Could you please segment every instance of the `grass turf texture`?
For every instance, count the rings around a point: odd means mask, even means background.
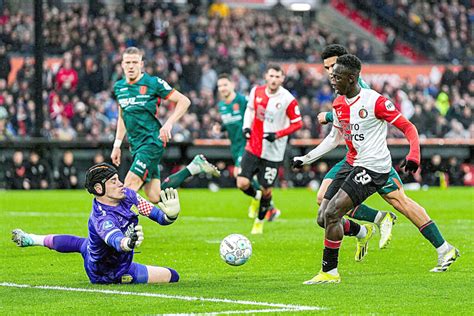
[[[1,252],[0,282],[22,284],[152,293],[211,298],[219,298],[324,307],[324,311],[281,312],[277,314],[428,314],[439,313],[470,314],[474,308],[472,263],[474,259],[472,231],[474,227],[473,188],[451,188],[447,190],[432,189],[407,194],[425,207],[436,222],[445,238],[460,249],[462,256],[447,273],[429,273],[436,263],[436,252],[411,223],[401,215],[394,228],[392,241],[387,249],[378,250],[378,234],[372,239],[367,257],[360,263],[354,262],[355,242],[354,238],[345,238],[341,247],[339,269],[343,283],[307,286],[300,284],[319,272],[322,254],[323,230],[315,225],[315,193],[304,189],[276,190],[274,194],[275,203],[282,211],[282,216],[277,222],[265,223],[263,236],[250,236],[252,221],[246,217],[249,199],[236,190],[222,190],[216,193],[205,190],[180,190],[182,212],[177,222],[169,227],[162,227],[144,218],[139,222],[144,226],[145,240],[134,260],[139,263],[174,267],[181,275],[180,283],[168,285],[90,285],[83,269],[81,256],[77,254],[60,254],[42,247],[18,248],[10,240],[10,230],[19,227],[28,232],[43,234],[53,233],[86,236],[91,197],[84,191],[0,192]],[[271,307],[200,301],[188,301],[162,298],[59,291],[28,288],[15,288],[0,286],[0,314],[63,314],[130,313],[134,314],[197,313],[275,309]],[[252,241],[253,254],[249,262],[239,268],[226,265],[219,257],[219,241],[230,233],[243,233]],[[369,205],[383,209],[390,209],[378,195],[367,200]]]

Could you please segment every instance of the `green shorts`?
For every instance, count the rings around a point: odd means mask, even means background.
[[[241,166],[241,162],[243,154],[245,151],[245,147],[242,147],[236,150],[231,148],[231,152],[234,163],[236,167],[240,167]]]
[[[164,152],[164,147],[157,144],[147,144],[140,147],[133,155],[133,162],[131,166],[130,171],[137,175],[145,182],[149,182],[153,179],[160,179],[160,172],[159,165]]]
[[[381,195],[385,195],[398,189],[401,188],[403,183],[396,170],[392,167],[390,171],[388,179],[384,186],[377,190],[377,192]],[[344,164],[345,163],[345,159],[339,162],[331,168],[324,178],[325,179],[329,179],[333,180],[337,174]]]

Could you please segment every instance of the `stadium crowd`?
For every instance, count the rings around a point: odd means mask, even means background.
[[[320,63],[319,53],[326,44],[339,43],[346,45],[350,51],[366,61],[374,61],[368,42],[358,41],[356,37],[339,38],[315,22],[308,22],[296,16],[272,12],[211,10],[207,14],[198,14],[202,8],[192,6],[187,13],[172,4],[140,1],[140,6],[125,6],[123,10],[88,10],[87,6],[73,6],[63,11],[53,7],[45,11],[45,50],[49,56],[58,56],[59,63],[44,63],[44,89],[45,119],[41,133],[46,139],[67,141],[79,139],[113,141],[117,115],[117,105],[111,92],[113,83],[122,76],[120,57],[123,50],[133,44],[144,49],[146,71],[160,76],[191,99],[191,109],[172,130],[175,141],[185,142],[200,138],[221,139],[227,137],[223,133],[216,134],[212,126],[220,120],[216,107],[218,99],[216,88],[218,73],[230,72],[238,90],[247,93],[253,85],[261,82],[261,74],[268,60],[297,60],[315,63]],[[458,72],[447,68],[440,78],[420,77],[416,83],[385,81],[368,82],[378,91],[388,96],[417,127],[421,137],[470,138],[474,136],[472,113],[474,90],[473,74],[467,63]],[[33,97],[34,62],[31,56],[33,48],[33,18],[29,15],[4,9],[0,16],[0,140],[27,139],[33,135],[35,116]],[[295,138],[320,138],[326,135],[328,128],[317,123],[316,115],[331,108],[333,93],[325,76],[315,74],[304,68],[287,74],[285,85],[298,99],[303,117],[304,127],[295,134]],[[11,58],[20,52],[25,56],[23,64],[16,74],[14,80],[9,79],[11,68]],[[165,119],[174,104],[166,103],[159,110],[160,118]],[[390,137],[403,137],[393,128],[390,132]],[[52,178],[59,179],[58,171]]]

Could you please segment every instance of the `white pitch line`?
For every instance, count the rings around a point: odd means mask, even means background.
[[[219,315],[242,314],[246,314],[265,313],[288,312],[297,312],[306,311],[306,309],[302,309],[282,308],[278,308],[276,309],[244,310],[222,311],[216,312],[194,313],[187,313],[165,314],[160,314],[160,316],[211,316]]]
[[[20,284],[5,282],[1,282],[0,286],[5,287],[25,288],[51,290],[73,292],[79,292],[94,293],[118,295],[142,296],[147,297],[154,297],[179,300],[208,302],[232,304],[239,305],[264,306],[269,307],[275,307],[279,309],[288,309],[294,311],[323,310],[326,308],[316,306],[307,306],[287,304],[273,303],[252,301],[215,298],[198,297],[177,295],[172,295],[155,293],[122,291],[112,290],[89,289],[85,288],[76,288],[56,286],[39,285],[37,286],[25,284]]]

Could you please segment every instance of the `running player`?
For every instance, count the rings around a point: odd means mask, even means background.
[[[339,95],[333,103],[333,113],[334,123],[331,132],[318,147],[314,149],[302,159],[297,158],[299,165],[315,161],[337,146],[340,140],[344,139],[349,150],[344,164],[327,190],[323,200],[318,218],[318,224],[325,229],[325,235],[322,270],[312,279],[304,284],[333,283],[341,282],[337,268],[339,250],[343,237],[347,220],[343,223],[342,218],[348,211],[359,205],[367,198],[375,192],[383,194],[382,190],[389,178],[392,165],[390,153],[386,144],[387,121],[402,131],[410,144],[410,151],[402,165],[407,172],[415,172],[420,166],[420,150],[417,130],[395,107],[390,101],[372,89],[361,89],[358,83],[361,66],[360,60],[355,55],[344,55],[337,58],[333,71],[333,80],[336,90]],[[405,195],[401,187],[399,192],[410,205],[413,213],[410,218],[424,236],[435,247],[438,254],[438,262],[431,272],[445,272],[459,256],[459,251],[444,239],[435,223],[431,220],[424,209]],[[348,229],[360,234],[362,227],[350,221]]]
[[[217,107],[222,119],[222,125],[216,123],[213,127],[214,131],[218,133],[226,131],[231,143],[231,152],[234,163],[234,177],[237,177],[240,172],[240,168],[242,156],[245,150],[246,140],[242,133],[243,120],[247,103],[247,98],[243,95],[235,91],[235,86],[231,79],[230,75],[224,73],[219,75],[217,83],[218,89],[221,99],[218,103]],[[248,217],[253,218],[257,217],[260,199],[262,195],[261,191],[261,187],[255,177],[251,180],[251,184],[257,192],[256,198],[252,198],[251,204],[248,209]],[[271,201],[271,209],[267,212],[266,219],[271,222],[280,215],[280,211],[273,207],[273,201]]]
[[[248,140],[241,162],[241,172],[237,179],[237,186],[246,194],[253,198],[257,198],[257,192],[251,184],[252,179],[256,174],[259,183],[262,187],[262,195],[258,215],[255,219],[251,234],[263,234],[263,221],[267,212],[271,207],[272,189],[284,157],[285,150],[289,135],[302,127],[302,121],[297,101],[282,85],[285,77],[282,69],[277,65],[268,65],[265,75],[265,85],[255,87],[251,90],[244,118],[243,129],[244,137]]]
[[[172,127],[186,112],[190,104],[190,100],[162,79],[142,72],[143,64],[142,53],[137,47],[129,47],[123,52],[122,65],[125,77],[114,84],[114,93],[119,105],[119,116],[117,122],[116,136],[111,155],[112,162],[118,166],[121,161],[121,143],[127,131],[133,157],[133,163],[125,179],[125,186],[137,192],[144,184],[144,190],[151,202],[155,203],[159,202],[161,186],[159,165],[166,146],[170,140]],[[219,171],[201,155],[197,155],[187,167],[165,179],[163,188],[177,188],[190,176],[203,172],[216,176],[220,175]],[[162,126],[157,117],[158,109],[162,99],[176,103],[175,110]]]
[[[174,269],[140,264],[133,262],[134,249],[140,246],[144,239],[142,226],[138,225],[139,215],[144,216],[162,225],[172,224],[178,217],[180,210],[180,205],[177,190],[169,188],[161,192],[161,201],[158,208],[144,199],[134,191],[125,187],[118,177],[117,170],[106,162],[92,166],[86,173],[86,190],[95,196],[88,224],[89,236],[85,238],[71,235],[39,235],[26,233],[20,229],[15,229],[12,233],[12,239],[19,247],[42,246],[63,253],[80,252],[83,258],[85,271],[91,283],[105,284],[118,283],[162,283],[175,282],[179,281],[179,275]]]

